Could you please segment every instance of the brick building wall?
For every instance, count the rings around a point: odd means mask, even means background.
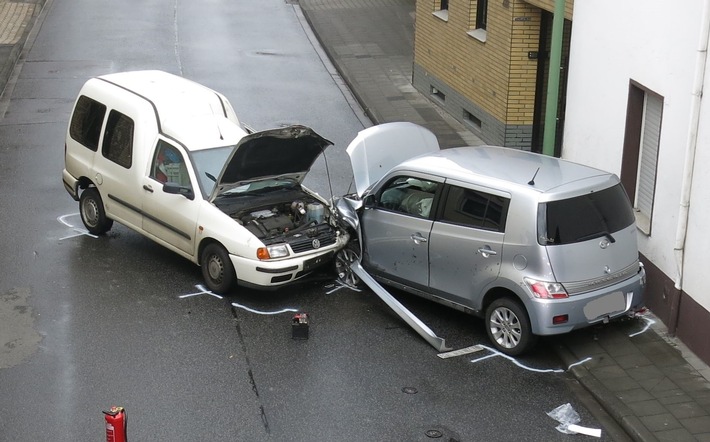
[[[529,3],[554,3],[553,0],[526,3],[521,0],[488,1],[487,30],[476,29],[478,0],[448,0],[448,11],[440,11],[440,0],[417,0],[413,80],[413,85],[421,92],[429,96],[488,143],[530,150],[534,117],[537,62],[533,54],[538,51],[540,28],[541,9]]]

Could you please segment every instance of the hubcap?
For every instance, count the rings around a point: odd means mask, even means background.
[[[211,279],[217,283],[221,282],[222,277],[223,273],[223,264],[221,260],[216,256],[214,255],[210,257],[208,264],[208,272]]]
[[[516,347],[520,342],[522,335],[522,327],[518,318],[513,311],[505,307],[499,307],[494,310],[491,316],[489,325],[492,336],[497,343],[504,348],[510,349]]]
[[[96,225],[98,221],[98,209],[96,201],[92,199],[87,199],[83,206],[83,210],[84,218],[87,223],[92,226]]]

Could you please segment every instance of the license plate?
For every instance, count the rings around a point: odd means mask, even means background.
[[[323,255],[304,261],[303,267],[303,271],[308,271],[321,265],[325,263],[330,260],[333,254],[331,251],[330,253]]]
[[[588,320],[593,320],[603,316],[609,315],[622,312],[626,309],[626,301],[623,292],[618,291],[601,297],[591,301],[584,307],[584,314]]]

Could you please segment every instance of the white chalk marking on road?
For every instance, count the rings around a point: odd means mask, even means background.
[[[476,359],[470,361],[473,362],[478,362],[482,360],[488,359],[492,357],[499,356],[509,360],[519,367],[529,371],[541,373],[563,373],[567,370],[561,369],[540,369],[529,367],[519,362],[514,358],[510,356],[504,354],[492,348],[488,347],[484,345],[479,346],[489,351],[493,354]],[[589,357],[585,359],[575,363],[571,364],[567,369],[568,370],[572,367],[583,363],[588,361],[593,358]]]
[[[463,355],[477,352],[483,350],[482,346],[478,345],[471,346],[456,350],[437,354],[438,358],[444,359]]]
[[[357,287],[342,283],[341,281],[335,281],[335,283],[334,284],[330,284],[325,286],[327,288],[336,287],[331,290],[327,292],[325,293],[327,294],[331,294],[343,288],[347,288],[354,291],[358,292],[362,291]]]
[[[75,214],[70,214],[64,215],[57,217],[57,220],[64,225],[72,229],[77,233],[73,235],[64,236],[66,237],[59,238],[60,241],[66,239],[77,237],[82,235],[87,236],[94,238],[98,238],[98,236],[90,233],[83,229],[76,228],[70,223],[66,219],[66,218],[80,215],[77,213],[73,213]]]
[[[640,331],[630,334],[629,333],[629,337],[633,337],[643,333],[647,331],[651,326],[652,325],[656,323],[656,321],[645,316],[639,316],[646,322],[646,326]]]
[[[199,284],[194,286],[199,290],[201,291],[193,293],[192,293],[184,295],[180,295],[179,298],[183,299],[184,298],[206,294],[215,297],[219,299],[223,299],[223,297],[209,290],[202,285]]]
[[[232,303],[232,306],[240,308],[253,313],[265,315],[274,315],[289,312],[298,312],[298,310],[288,308],[277,311],[269,312],[260,311],[256,310],[250,308],[236,303]]]

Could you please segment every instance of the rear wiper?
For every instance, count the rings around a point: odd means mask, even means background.
[[[599,231],[601,232],[596,232],[592,234],[586,235],[582,237],[578,238],[578,241],[582,241],[597,238],[602,236],[608,239],[610,243],[615,243],[615,238],[607,231]]]

